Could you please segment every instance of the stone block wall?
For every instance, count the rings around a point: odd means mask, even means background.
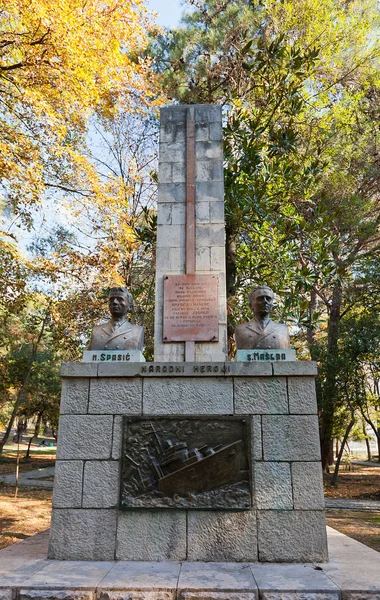
[[[213,561],[309,562],[327,560],[327,548],[317,414],[314,382],[315,364],[299,362],[286,364],[184,363],[182,374],[169,371],[176,363],[116,364],[65,364],[62,369],[63,383],[49,557],[68,560]],[[176,415],[180,418],[189,415],[248,415],[251,420],[252,507],[249,511],[149,510],[118,510],[122,427],[122,415]]]
[[[225,361],[227,356],[226,299],[225,264],[224,188],[223,173],[222,127],[221,106],[197,105],[191,107],[184,105],[168,107],[161,109],[159,160],[158,210],[156,268],[155,361],[184,361],[184,342],[163,343],[163,279],[166,274],[185,274],[186,180],[186,120],[189,107],[194,111],[195,129],[195,144],[196,176],[195,189],[196,243],[196,274],[217,274],[219,278],[219,342],[196,344],[196,361]]]

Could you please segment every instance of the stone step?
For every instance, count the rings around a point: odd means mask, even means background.
[[[0,600],[325,600],[380,600],[380,553],[373,550],[328,527],[328,538],[330,559],[329,563],[315,564],[225,563],[179,562],[120,562],[59,561],[47,560],[47,531],[0,551]]]

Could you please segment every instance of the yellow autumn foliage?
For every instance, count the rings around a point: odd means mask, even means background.
[[[108,119],[121,108],[128,111],[155,104],[156,85],[148,62],[138,58],[147,43],[147,34],[154,26],[141,0],[0,0],[0,181],[4,196],[16,214],[20,214],[26,223],[30,216],[29,209],[39,200],[45,189],[57,189],[70,194],[77,193],[84,197],[95,196],[102,192],[96,171],[85,153],[85,137],[90,116],[96,114]]]

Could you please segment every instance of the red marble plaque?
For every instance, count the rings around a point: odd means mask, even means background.
[[[195,341],[202,342],[218,341],[219,333],[218,304],[218,276],[207,274],[195,274],[191,275],[172,275],[164,277],[163,342]]]

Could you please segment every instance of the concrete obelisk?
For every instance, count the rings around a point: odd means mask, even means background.
[[[158,221],[157,230],[155,341],[154,356],[155,361],[225,361],[227,357],[226,299],[225,282],[225,245],[222,122],[221,107],[211,105],[168,106],[161,111],[159,157]]]

